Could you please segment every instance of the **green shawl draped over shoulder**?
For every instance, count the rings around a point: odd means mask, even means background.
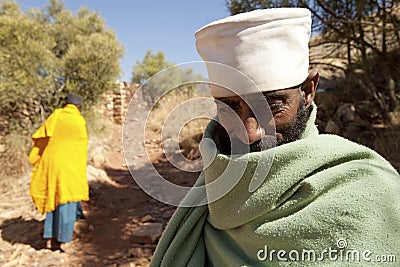
[[[225,196],[207,205],[195,207],[179,207],[170,221],[159,242],[152,260],[151,266],[332,266],[379,266],[383,260],[389,261],[400,260],[400,177],[394,168],[383,158],[374,151],[335,135],[319,135],[315,125],[316,108],[315,105],[305,131],[301,139],[269,150],[232,157],[219,154],[200,176],[195,186],[207,184],[217,179],[228,163],[238,165],[242,161],[250,161],[240,180]],[[265,180],[254,192],[249,192],[249,185],[255,171],[256,164],[265,153],[273,153],[273,161]],[[185,200],[186,203],[211,196],[209,191],[200,196],[189,193]],[[213,139],[215,125],[212,121],[205,131],[205,137]]]

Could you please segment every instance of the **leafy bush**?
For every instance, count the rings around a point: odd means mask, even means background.
[[[51,0],[45,10],[30,10],[26,14],[22,12],[18,4],[11,1],[3,1],[0,8],[0,71],[1,75],[0,84],[0,121],[5,123],[0,128],[0,136],[15,133],[29,135],[57,108],[63,105],[63,99],[69,93],[76,93],[83,96],[86,109],[98,101],[104,92],[113,90],[116,86],[116,81],[120,73],[119,60],[123,54],[123,49],[119,43],[114,32],[106,27],[104,20],[96,13],[83,8],[79,10],[76,16],[70,11],[64,8],[62,1],[56,0]]]

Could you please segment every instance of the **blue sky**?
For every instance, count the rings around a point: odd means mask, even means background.
[[[125,56],[121,61],[121,66],[123,73],[120,79],[123,81],[131,81],[132,67],[136,61],[142,59],[149,48],[152,52],[160,51],[164,52],[168,61],[178,64],[193,61],[197,61],[201,60],[196,51],[195,46],[194,32],[203,26],[214,20],[228,16],[229,14],[224,4],[224,0],[208,0],[196,1],[172,0],[168,1],[158,0],[147,1],[143,0],[139,1],[133,0],[64,0],[64,4],[66,8],[71,10],[75,13],[82,6],[88,7],[92,11],[96,11],[105,19],[108,26],[116,31],[119,40],[125,49]],[[42,8],[48,4],[49,0],[18,0],[18,2],[25,11],[28,8]]]

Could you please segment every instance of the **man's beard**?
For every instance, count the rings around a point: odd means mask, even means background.
[[[290,125],[287,130],[281,132],[282,138],[278,138],[269,136],[266,136],[259,140],[251,144],[250,145],[250,152],[254,152],[263,151],[271,148],[277,146],[295,141],[300,139],[304,131],[312,110],[312,105],[309,109],[305,108],[306,103],[304,99],[301,99],[299,106],[297,111],[296,118]],[[272,143],[272,138],[275,139],[275,143]]]
[[[300,139],[304,131],[312,110],[312,106],[310,106],[307,110],[305,107],[306,104],[304,99],[301,99],[298,110],[297,111],[296,119],[288,129],[288,130],[282,132],[283,139],[278,139],[277,141],[277,145],[280,145],[295,141]]]
[[[295,141],[300,139],[303,133],[312,110],[312,106],[306,110],[305,105],[305,100],[301,99],[297,112],[296,117],[288,128],[287,130],[281,132],[282,138],[276,138],[276,136],[268,135],[265,136],[259,140],[251,144],[243,144],[240,140],[236,138],[232,138],[231,142],[228,134],[222,126],[218,123],[218,136],[217,138],[220,145],[219,149],[222,154],[230,155],[235,154],[241,154],[251,152],[257,152],[266,150],[277,146]]]

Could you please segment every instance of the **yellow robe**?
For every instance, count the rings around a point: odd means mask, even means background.
[[[86,122],[75,105],[69,104],[62,108],[55,110],[37,131],[33,134],[32,138],[34,145],[30,153],[29,158],[30,162],[33,166],[30,188],[30,192],[33,202],[41,214],[55,210],[61,204],[85,200],[89,200],[88,185],[86,175],[86,171],[88,144],[88,137],[86,127]]]

